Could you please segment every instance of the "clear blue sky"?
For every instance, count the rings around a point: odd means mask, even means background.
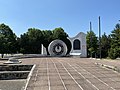
[[[10,26],[10,27],[17,36],[19,36],[27,31],[28,28],[38,28],[42,30],[53,30],[54,28],[61,27],[72,37],[76,35],[77,33],[82,32],[87,33],[87,32],[89,29],[89,24],[90,20],[92,23],[92,27],[94,32],[98,35],[98,17],[101,16],[101,27],[102,33],[106,32],[106,34],[110,34],[111,32],[114,28],[117,22],[118,23],[119,23],[120,15],[120,0],[0,0],[0,23],[4,23]]]

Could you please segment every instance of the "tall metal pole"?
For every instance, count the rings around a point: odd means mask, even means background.
[[[92,31],[92,23],[90,21],[90,31]]]
[[[90,49],[92,46],[92,33],[91,35],[92,27],[92,23],[90,21]],[[92,59],[92,52],[90,52],[91,56]]]
[[[99,48],[100,60],[101,58],[101,26],[100,15],[99,17]]]
[[[92,23],[90,21],[90,42],[92,46],[92,33],[91,35],[92,29]]]

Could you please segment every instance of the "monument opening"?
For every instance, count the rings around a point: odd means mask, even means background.
[[[81,49],[80,46],[81,48],[80,42],[77,38],[75,41],[74,39],[73,45],[73,49],[76,50],[80,50]]]

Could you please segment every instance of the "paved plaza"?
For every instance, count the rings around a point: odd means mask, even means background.
[[[20,59],[22,62],[22,64],[33,64],[37,66],[34,69],[27,87],[27,90],[120,90],[120,73],[114,71],[114,70],[106,68],[106,67],[100,65],[106,65],[110,66],[115,67],[120,70],[120,61],[118,60],[100,60],[85,58],[70,58],[66,57],[62,58],[53,57],[41,57],[39,58],[28,58]],[[25,79],[23,80],[1,80],[0,83],[0,90],[24,90],[24,88],[26,80]],[[7,61],[5,60],[0,60],[0,64],[2,64]],[[97,63],[99,64],[96,64]]]
[[[17,80],[0,80],[0,90],[24,90],[23,87],[25,86],[26,80],[24,79],[19,80],[21,79]]]
[[[49,58],[34,58],[22,59],[20,60],[24,63],[22,64],[36,64],[36,66],[34,70],[28,85],[27,90],[120,90],[120,74],[112,70],[108,69],[105,68],[95,64],[96,63],[104,63],[112,65],[115,64],[119,66],[120,64],[120,62],[118,61],[114,62],[114,61],[96,60],[84,58],[53,58],[47,57]],[[108,62],[110,63],[107,63]]]

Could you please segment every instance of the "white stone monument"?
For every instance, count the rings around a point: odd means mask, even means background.
[[[46,49],[43,45],[42,43],[41,48],[41,54],[43,55],[47,55],[47,53]]]
[[[52,56],[66,56],[67,51],[67,47],[65,43],[61,40],[55,40],[53,41],[49,44],[48,51],[51,57]]]
[[[80,33],[76,35],[77,36],[70,38],[69,36],[68,39],[70,40],[72,48],[71,46],[71,48],[70,55],[74,56],[83,57],[87,57],[87,53],[86,42],[86,34],[85,34],[82,32],[80,32]],[[52,56],[66,56],[68,49],[65,43],[66,42],[64,42],[61,40],[55,40],[51,42],[48,47],[48,51],[51,57]],[[42,50],[41,54],[43,55],[47,55],[46,49],[42,44]]]
[[[67,38],[70,40],[72,47],[70,53],[70,55],[83,57],[87,57],[87,53],[86,42],[86,34],[85,34],[82,32],[80,32],[80,33],[76,35],[77,36],[70,38],[71,37]]]

